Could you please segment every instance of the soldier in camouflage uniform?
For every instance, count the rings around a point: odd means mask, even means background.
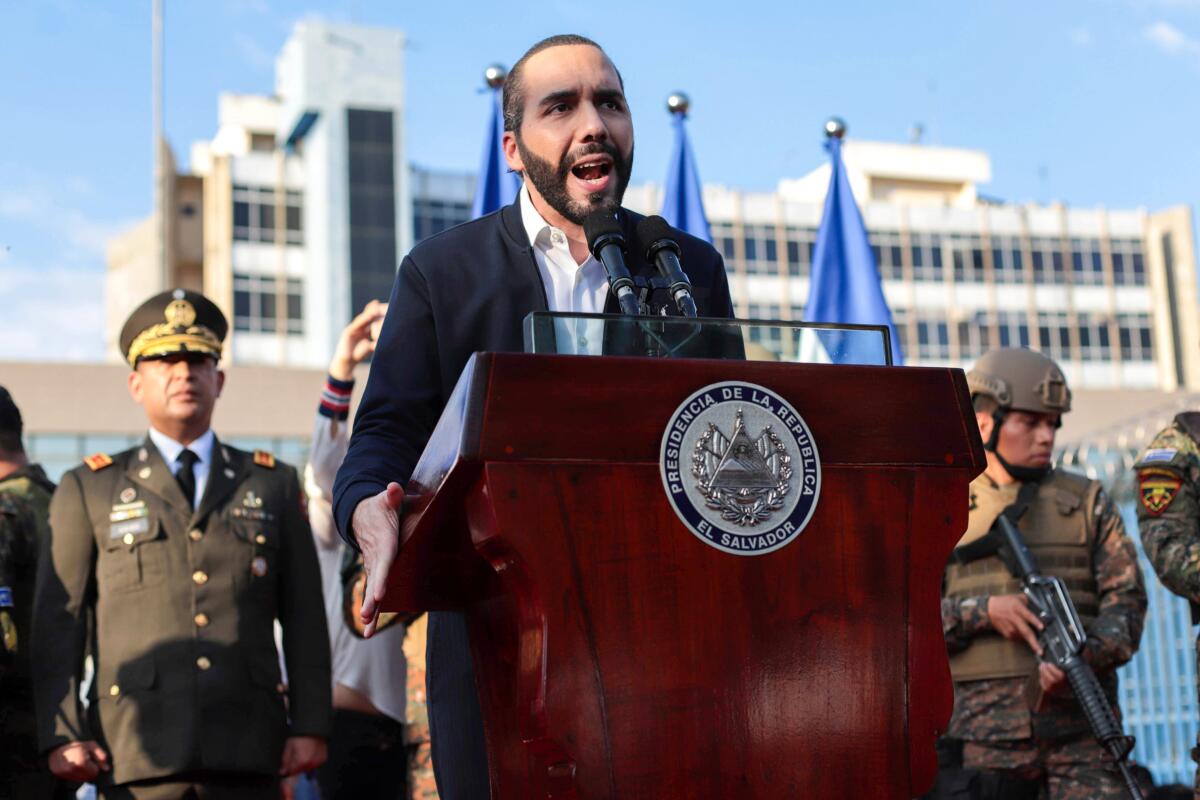
[[[1172,591],[1191,602],[1193,623],[1200,620],[1200,475],[1200,412],[1180,413],[1170,425],[1155,437],[1134,467],[1138,476],[1140,502],[1137,507],[1140,534],[1147,555],[1163,584]],[[1200,772],[1194,784],[1194,796],[1200,800]],[[1193,759],[1200,762],[1200,744],[1192,752]],[[1200,656],[1200,639],[1196,645]]]
[[[55,487],[40,466],[28,461],[22,442],[23,420],[7,389],[0,387],[0,699],[0,798],[46,798],[66,795],[70,790],[64,785],[58,785],[43,764],[39,763],[29,658],[30,626],[37,553],[40,541],[47,534],[50,497]]]
[[[1108,755],[1096,741],[1060,669],[1038,660],[1040,623],[1029,608],[1018,581],[1008,571],[987,534],[999,513],[1014,503],[1027,507],[1018,524],[1043,572],[1063,578],[1088,632],[1084,656],[1095,671],[1113,708],[1117,709],[1116,668],[1130,660],[1140,641],[1147,601],[1135,550],[1120,517],[1099,483],[1051,467],[1051,453],[1061,414],[1070,410],[1070,394],[1060,368],[1050,359],[1027,349],[1001,349],[984,354],[967,377],[987,458],[987,469],[971,484],[969,526],[946,570],[942,606],[943,625],[954,683],[955,707],[947,736],[962,742],[962,766],[972,773],[977,797],[1038,797],[1043,791],[1050,800],[1123,798],[1127,795]]]

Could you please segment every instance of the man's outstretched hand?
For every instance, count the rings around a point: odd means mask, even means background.
[[[355,538],[362,553],[367,580],[360,616],[365,626],[363,636],[369,639],[375,632],[381,602],[385,594],[388,574],[398,551],[399,529],[399,509],[404,497],[404,491],[398,483],[391,482],[385,490],[359,503],[352,514],[352,526]]]

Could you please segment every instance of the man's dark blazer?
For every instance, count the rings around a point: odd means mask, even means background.
[[[524,349],[522,322],[529,312],[548,310],[546,291],[522,220],[519,200],[497,212],[447,230],[416,245],[400,266],[345,460],[339,470],[334,487],[334,515],[342,536],[354,545],[350,519],[359,502],[382,491],[390,481],[407,482],[469,357],[476,351],[519,352]],[[442,800],[488,798],[488,782],[483,737],[465,625],[460,614],[432,613],[428,630],[428,696],[435,771]],[[722,258],[708,243],[678,231],[682,266],[690,277],[700,316],[732,317],[732,306]],[[631,246],[625,260],[633,277],[647,281],[659,273]],[[635,242],[634,228],[641,216],[622,209],[619,216],[628,242]],[[616,300],[610,293],[604,312],[618,313]],[[659,289],[658,304],[670,307],[665,289]]]

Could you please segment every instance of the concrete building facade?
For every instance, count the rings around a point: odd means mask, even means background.
[[[158,265],[158,223],[153,217],[112,242],[108,253],[107,337],[114,360],[116,335],[128,311],[152,292],[179,285],[203,291],[221,307],[232,323],[227,355],[235,363],[319,368],[328,362],[339,331],[370,298],[387,298],[398,259],[412,244],[412,220],[404,130],[404,35],[398,31],[301,21],[277,58],[274,96],[222,94],[219,99],[216,135],[191,147],[189,173],[179,175],[169,154],[161,191],[164,197],[166,270]]]

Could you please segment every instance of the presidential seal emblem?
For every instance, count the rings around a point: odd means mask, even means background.
[[[759,555],[772,552],[793,541],[810,521],[820,495],[821,475],[818,448],[805,421],[790,404],[766,387],[742,382],[722,382],[699,389],[677,408],[664,431],[660,452],[660,471],[669,502],[687,528],[703,542],[722,551],[738,555]]]

